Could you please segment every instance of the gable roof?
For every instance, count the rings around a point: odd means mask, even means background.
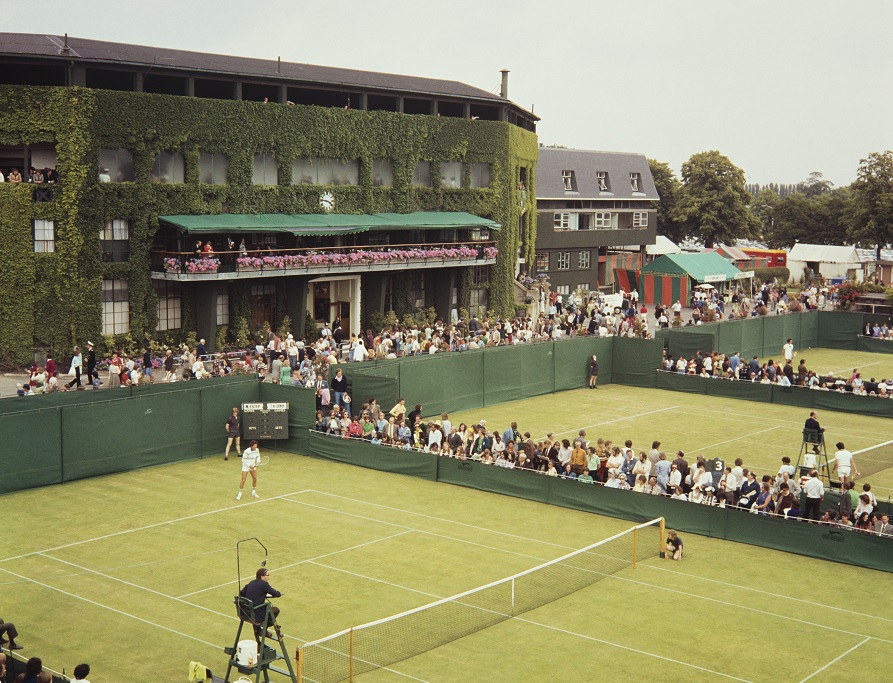
[[[796,243],[790,250],[788,256],[789,261],[829,263],[862,263],[855,246],[839,246]]]
[[[667,254],[677,254],[682,252],[682,249],[674,242],[665,236],[661,235],[657,235],[655,245],[646,245],[646,254],[656,256]]]
[[[641,272],[645,273],[665,275],[686,275],[699,282],[720,282],[743,279],[747,276],[727,260],[715,252],[702,252],[696,254],[684,253],[663,255],[643,267]]]
[[[544,147],[540,147],[536,178],[537,199],[601,199],[660,200],[659,195],[653,181],[645,155],[637,153],[610,152]],[[573,170],[577,186],[574,192],[565,191],[561,171]],[[597,172],[607,172],[610,192],[599,192],[597,177]],[[633,193],[630,182],[630,172],[640,173],[640,192]]]
[[[734,261],[750,261],[753,257],[744,252],[743,250],[738,247],[732,246],[720,245],[714,250],[718,253]]]
[[[87,39],[69,36],[65,50],[65,37],[56,35],[15,33],[0,33],[0,55],[9,56],[54,58],[81,63],[92,63],[96,66],[146,66],[165,71],[195,71],[213,74],[293,81],[341,87],[399,91],[440,96],[469,98],[520,107],[493,93],[455,81],[290,62],[171,49]],[[525,112],[535,120],[540,120],[535,115]]]

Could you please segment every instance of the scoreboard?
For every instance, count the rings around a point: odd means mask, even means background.
[[[242,436],[246,439],[289,439],[289,403],[284,402],[276,403],[243,403],[241,408],[242,412]]]

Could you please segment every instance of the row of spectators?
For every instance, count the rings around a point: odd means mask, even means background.
[[[447,413],[425,422],[421,404],[408,413],[404,398],[386,413],[373,397],[351,416],[349,397],[337,393],[331,408],[317,410],[314,429],[332,436],[365,440],[373,444],[481,462],[510,469],[525,469],[545,475],[653,495],[663,495],[697,504],[735,507],[758,514],[818,520],[869,533],[893,536],[888,517],[877,512],[877,501],[868,483],[859,494],[849,481],[836,513],[820,515],[818,506],[824,495],[824,487],[814,471],[802,485],[789,458],[785,457],[777,474],[760,474],[743,467],[743,460],[738,458],[733,466],[706,460],[700,455],[691,463],[681,451],[671,460],[655,440],[650,450],[636,453],[630,439],[620,446],[607,439],[587,440],[584,429],[573,439],[558,439],[549,433],[543,441],[532,438],[529,432],[521,433],[515,421],[503,433],[488,430],[484,419],[474,425],[452,424]],[[800,510],[802,492],[806,508]]]

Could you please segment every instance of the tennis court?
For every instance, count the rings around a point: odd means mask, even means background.
[[[3,496],[2,507],[19,522],[15,535],[7,535],[0,558],[0,598],[6,615],[15,614],[26,656],[38,655],[57,670],[89,660],[94,683],[129,680],[184,680],[187,662],[200,660],[221,677],[238,624],[231,601],[237,589],[235,542],[255,535],[270,549],[271,584],[283,592],[281,622],[290,652],[303,643],[466,591],[532,568],[630,528],[631,523],[487,493],[275,452],[260,474],[260,500],[234,501],[239,465],[215,457]],[[682,563],[646,558],[568,596],[451,643],[357,678],[364,681],[638,680],[644,677],[666,680],[820,681],[847,676],[876,677],[893,655],[893,641],[887,637],[893,612],[887,574],[684,534],[686,556]],[[561,394],[561,402],[586,413],[588,400],[643,402],[609,391]],[[243,583],[263,559],[257,549],[242,554]],[[396,636],[410,643],[417,634],[411,627]],[[675,393],[650,391],[648,395],[682,398]]]

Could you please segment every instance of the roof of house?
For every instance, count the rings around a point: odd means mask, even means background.
[[[685,253],[663,255],[643,267],[641,273],[668,275],[687,275],[698,282],[704,283],[729,281],[747,277],[744,273],[734,266],[726,259],[715,252],[703,252],[695,254]]]
[[[721,245],[716,248],[716,250],[720,255],[724,255],[733,261],[750,261],[753,257],[744,252],[740,247]]]
[[[275,59],[260,59],[102,41],[68,36],[66,49],[64,36],[42,34],[0,33],[0,56],[34,56],[92,63],[97,66],[147,66],[166,71],[197,71],[212,74],[298,81],[329,86],[399,91],[448,97],[472,98],[499,104],[514,104],[496,94],[455,81],[289,62],[279,62]]]
[[[788,252],[788,261],[830,263],[862,263],[855,246],[838,246],[797,243]]]
[[[561,148],[540,147],[536,178],[537,199],[613,199],[660,200],[659,195],[655,186],[645,155],[636,153],[593,151]],[[565,191],[562,171],[574,171],[576,191]],[[608,173],[609,192],[600,192],[597,177],[598,172]],[[640,173],[639,192],[633,192],[630,181],[630,173]]]

